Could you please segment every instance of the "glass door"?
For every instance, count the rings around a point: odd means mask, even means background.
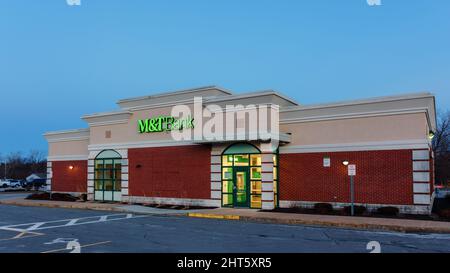
[[[237,207],[249,207],[249,168],[247,167],[235,167],[234,170],[234,186],[233,190],[234,200],[234,206]]]
[[[121,201],[121,159],[97,159],[95,162],[95,172],[94,199],[98,201]]]

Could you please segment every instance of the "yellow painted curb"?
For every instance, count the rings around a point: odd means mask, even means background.
[[[223,215],[213,214],[195,213],[188,213],[188,216],[191,217],[201,218],[216,219],[234,220],[239,220],[240,218],[239,216],[235,215]]]

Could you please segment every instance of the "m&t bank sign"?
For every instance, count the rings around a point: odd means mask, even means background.
[[[138,120],[138,129],[139,133],[149,133],[162,132],[176,130],[180,130],[194,128],[194,120],[190,115],[186,118],[179,119],[171,116],[160,116],[155,118],[150,119]]]

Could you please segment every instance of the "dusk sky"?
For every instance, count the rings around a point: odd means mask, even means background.
[[[436,94],[438,110],[450,109],[450,0],[382,0],[382,6],[369,6],[366,0],[174,0],[81,0],[81,6],[68,6],[65,0],[40,1],[24,0],[0,0],[0,82],[1,102],[0,153],[4,155],[16,151],[26,153],[32,149],[47,151],[47,144],[42,134],[47,131],[88,127],[79,117],[85,114],[118,109],[115,103],[118,99],[209,85],[217,85],[238,93],[268,89],[279,91],[303,104],[312,104],[425,91]]]

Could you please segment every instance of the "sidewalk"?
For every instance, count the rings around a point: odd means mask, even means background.
[[[186,215],[189,213],[194,213],[198,210],[184,210],[164,209],[160,209],[156,208],[137,205],[128,205],[113,203],[84,202],[73,202],[59,201],[37,200],[32,200],[24,199],[24,196],[19,198],[14,198],[0,199],[0,204],[8,205],[23,206],[39,207],[58,208],[81,209],[91,210],[108,211],[127,213],[147,214],[170,215]]]
[[[429,221],[385,218],[363,217],[337,216],[327,215],[298,214],[292,213],[264,212],[247,209],[236,209],[221,208],[210,210],[204,210],[200,213],[188,213],[188,216],[195,217],[220,219],[231,219],[247,221],[253,221],[269,223],[286,224],[295,224],[334,227],[360,229],[377,230],[392,231],[414,233],[450,233],[450,222]]]
[[[321,226],[358,229],[378,230],[417,233],[446,233],[450,234],[450,222],[412,220],[383,218],[361,217],[337,216],[268,212],[261,212],[256,210],[246,209],[234,209],[226,208],[191,210],[181,210],[161,209],[136,205],[130,205],[103,203],[87,202],[69,202],[57,201],[35,200],[27,200],[20,197],[15,199],[10,199],[0,200],[0,204],[22,206],[30,206],[60,208],[83,209],[146,214],[173,215],[200,218],[234,220],[260,222],[281,224]]]

